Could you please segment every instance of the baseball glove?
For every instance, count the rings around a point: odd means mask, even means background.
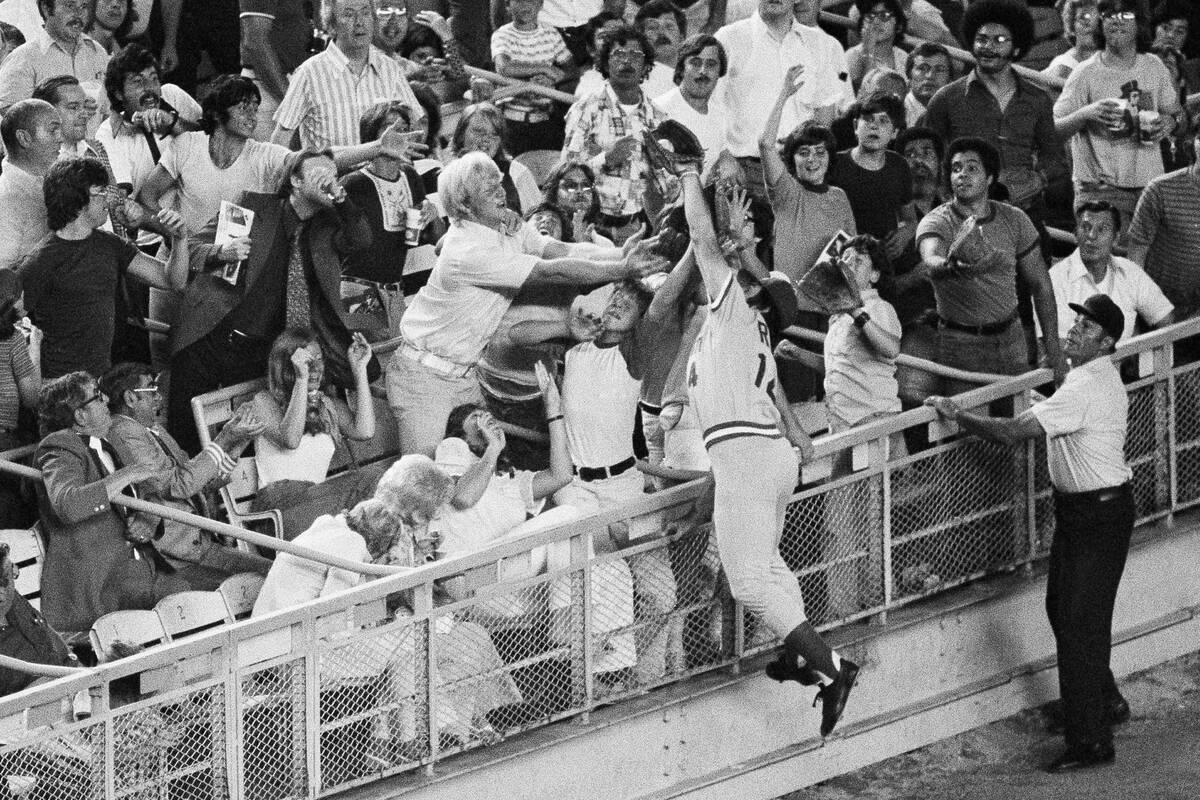
[[[643,140],[647,161],[653,169],[665,171],[669,174],[675,174],[679,164],[690,162],[701,162],[704,156],[704,149],[699,140],[691,130],[677,121],[668,119],[659,124],[654,130],[643,132]]]

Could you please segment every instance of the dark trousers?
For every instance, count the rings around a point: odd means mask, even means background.
[[[1076,748],[1113,740],[1105,710],[1120,696],[1109,665],[1113,609],[1128,550],[1135,513],[1131,489],[1127,483],[1111,497],[1094,493],[1068,494],[1056,492],[1056,527],[1050,557],[1046,606],[1057,645],[1060,689],[1064,710],[1067,747]]]
[[[220,327],[172,356],[167,411],[167,429],[186,453],[194,456],[200,449],[199,436],[191,408],[191,399],[201,394],[248,380],[265,377],[267,360],[271,342],[267,339],[248,338]]]

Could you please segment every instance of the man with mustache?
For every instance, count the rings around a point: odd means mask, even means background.
[[[109,56],[100,44],[84,33],[91,24],[91,2],[87,0],[39,0],[38,5],[45,27],[11,53],[0,66],[0,112],[4,112],[16,102],[31,97],[36,86],[45,79],[59,75],[72,75],[79,80],[93,100],[100,104],[102,113],[107,111],[107,102],[100,90]]]
[[[595,187],[600,197],[601,210],[600,229],[614,241],[621,244],[642,225],[645,217],[642,197],[650,174],[641,140],[642,133],[656,128],[665,117],[641,89],[654,55],[653,47],[641,31],[626,25],[617,28],[603,40],[597,66],[606,80],[600,89],[573,104],[567,114],[563,160],[569,162],[586,161],[596,173]]]
[[[724,48],[716,38],[708,34],[699,34],[688,38],[680,47],[674,75],[675,88],[655,99],[654,104],[669,117],[686,126],[698,137],[704,149],[703,171],[707,171],[714,164],[724,145],[725,109],[721,102],[711,100],[718,79],[726,74],[727,62]]]
[[[169,152],[176,137],[185,132],[199,130],[200,105],[177,85],[161,83],[159,64],[154,55],[141,45],[131,44],[112,56],[105,73],[105,88],[112,110],[97,130],[96,138],[107,153],[115,183],[134,197],[162,157]],[[147,218],[138,236],[138,245],[150,247],[163,232],[153,218]]]
[[[1007,187],[1012,203],[1026,212],[1041,231],[1046,212],[1042,190],[1049,182],[1066,176],[1064,145],[1055,132],[1052,101],[1045,91],[1018,75],[1012,64],[1027,52],[1033,40],[1033,19],[1025,5],[1017,0],[977,0],[966,12],[963,25],[964,40],[970,43],[978,64],[971,72],[941,89],[931,98],[921,124],[937,132],[946,143],[967,135],[985,139],[1001,153],[1000,181]]]
[[[657,98],[671,90],[674,72],[679,55],[680,42],[687,34],[687,19],[669,0],[650,0],[638,10],[634,23],[646,36],[654,48],[654,64],[645,82],[644,91],[651,98]]]

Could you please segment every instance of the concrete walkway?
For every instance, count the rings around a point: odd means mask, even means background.
[[[1067,776],[1050,776],[1039,769],[1062,750],[1062,738],[1045,732],[1040,712],[1032,709],[930,746],[784,796],[778,800],[1066,800],[1195,800],[1200,797],[1200,651],[1127,678],[1120,686],[1132,709],[1133,718],[1116,732],[1117,763]]]

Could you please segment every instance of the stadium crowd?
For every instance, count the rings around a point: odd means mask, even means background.
[[[1193,316],[1200,307],[1200,60],[1199,11],[1187,0],[1060,0],[1049,14],[1020,0],[858,0],[837,5],[852,27],[827,26],[812,0],[323,0],[311,19],[302,0],[10,0],[0,4],[0,141],[0,441],[6,449],[36,443],[37,488],[0,478],[0,529],[39,525],[46,542],[40,613],[12,592],[13,566],[4,559],[0,652],[60,664],[67,656],[46,629],[83,633],[106,611],[150,607],[174,591],[212,588],[239,571],[268,575],[255,612],[263,614],[358,584],[364,576],[236,550],[204,531],[111,502],[122,493],[219,518],[216,494],[246,455],[257,460],[256,511],[281,510],[281,537],[354,560],[410,566],[478,549],[519,532],[610,509],[681,479],[707,474],[713,438],[688,402],[689,356],[715,297],[700,278],[681,191],[682,164],[699,171],[727,259],[746,249],[770,274],[759,279],[777,323],[770,333],[782,406],[827,420],[811,430],[846,431],[972,385],[895,361],[902,353],[958,370],[1014,375],[1044,363],[1061,383],[1070,368],[1063,347],[1080,303],[1102,292],[1122,310],[1125,336]],[[604,562],[595,597],[600,631],[630,626],[636,612],[668,613],[686,588],[663,549]],[[591,668],[605,680],[651,680],[688,667],[678,630],[664,624],[613,638]],[[211,436],[198,432],[192,398],[253,379],[262,389]],[[500,680],[455,703],[468,730],[492,708],[520,701],[520,688]],[[501,657],[484,627],[467,622],[452,632],[475,657],[445,670],[489,671]],[[396,433],[400,460],[330,472],[351,445]],[[833,618],[861,610],[854,575],[830,588]],[[597,554],[619,552],[639,532],[615,531],[594,541]],[[551,615],[569,610],[569,587],[551,588]],[[825,334],[823,347],[787,331],[789,323]],[[1047,42],[1045,21],[1060,16],[1063,41]],[[892,456],[928,446],[898,435]],[[1,669],[5,693],[30,679]],[[443,125],[443,106],[464,103],[452,127]],[[1039,49],[1041,73],[1020,66]]]

